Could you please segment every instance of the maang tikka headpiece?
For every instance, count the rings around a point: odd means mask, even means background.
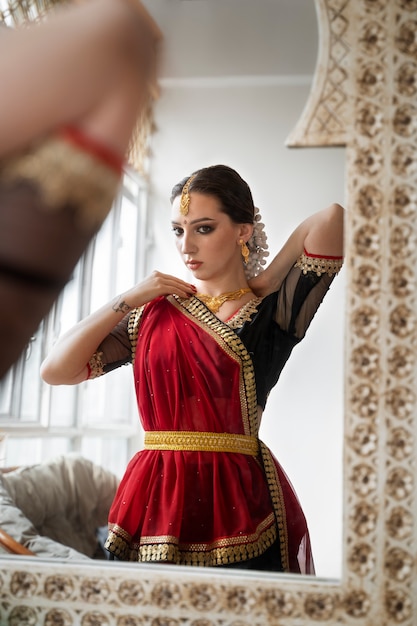
[[[190,177],[185,184],[182,190],[180,204],[180,211],[181,215],[185,215],[184,216],[188,214],[190,202],[189,187],[192,181],[195,177],[195,174],[191,176]]]

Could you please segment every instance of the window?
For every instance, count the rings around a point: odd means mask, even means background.
[[[124,175],[122,188],[107,219],[74,270],[73,275],[49,315],[43,322],[20,359],[0,382],[0,431],[5,435],[0,453],[0,464],[7,466],[36,463],[56,455],[75,451],[121,476],[129,459],[140,446],[142,437],[137,415],[131,367],[121,367],[108,376],[74,386],[52,387],[43,383],[39,375],[40,364],[57,338],[79,320],[137,282],[144,276],[147,245],[147,189],[144,180],[131,170],[127,170]]]

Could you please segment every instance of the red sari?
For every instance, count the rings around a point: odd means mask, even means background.
[[[196,298],[161,297],[129,315],[125,320],[131,348],[139,413],[145,433],[145,449],[137,453],[129,463],[110,511],[107,549],[122,560],[214,566],[246,562],[263,554],[272,546],[279,551],[282,572],[314,573],[308,529],[299,501],[284,471],[267,447],[258,439],[259,421],[257,407],[267,401],[258,397],[255,365],[259,359],[255,349],[249,351],[236,329],[221,321]],[[265,324],[275,333],[279,325],[269,317],[279,301],[279,294],[262,300],[256,299],[244,306],[239,313],[238,327],[250,348],[245,329]],[[279,352],[281,369],[298,338],[292,337],[286,348],[282,342],[284,335],[289,338],[288,329],[276,339],[283,345]],[[321,293],[314,300],[321,300],[331,281],[318,279],[301,293],[304,302],[322,281]],[[106,368],[102,361],[97,370],[97,361],[107,354],[104,343],[94,360],[92,376],[105,372]],[[299,284],[308,279],[297,268],[294,294],[300,294]],[[257,347],[263,343],[255,336]],[[121,333],[122,324],[113,337]],[[274,340],[267,336],[268,345]]]

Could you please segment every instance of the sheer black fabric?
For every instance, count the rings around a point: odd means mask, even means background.
[[[277,292],[271,294],[262,300],[255,315],[239,329],[235,330],[245,345],[252,358],[255,371],[258,404],[264,410],[268,395],[277,382],[284,366],[288,359],[295,345],[299,343],[305,334],[334,277],[327,274],[318,275],[312,272],[305,274],[298,268],[293,268]]]

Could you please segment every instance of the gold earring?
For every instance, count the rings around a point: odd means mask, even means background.
[[[248,260],[250,253],[250,251],[246,243],[242,238],[239,242],[239,243],[241,247],[241,252],[245,266],[248,262]]]

